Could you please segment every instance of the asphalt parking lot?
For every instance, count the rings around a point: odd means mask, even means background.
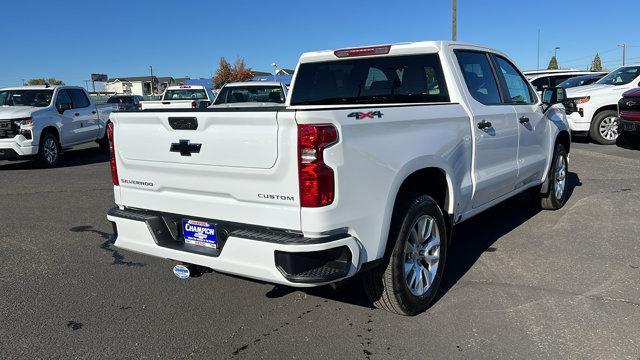
[[[598,146],[577,138],[571,153],[571,198],[561,211],[537,212],[525,196],[514,198],[456,228],[447,266],[449,272],[439,301],[420,317],[401,317],[370,308],[355,285],[299,291],[213,273],[183,281],[172,274],[173,262],[114,249],[109,236],[111,229],[104,215],[114,202],[107,158],[92,146],[67,153],[60,169],[32,169],[29,164],[0,162],[0,358],[172,358],[181,357],[208,358],[285,359],[328,358],[338,359],[513,358],[640,359],[640,149]]]

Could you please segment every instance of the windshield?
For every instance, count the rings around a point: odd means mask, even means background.
[[[250,86],[234,86],[224,87],[216,98],[214,104],[239,103],[255,102],[270,103],[285,103],[285,97],[282,90],[282,87],[278,86],[260,86],[252,85]]]
[[[616,85],[622,85],[627,84],[634,80],[636,77],[640,76],[640,66],[635,66],[631,67],[626,67],[620,68],[612,72],[598,81],[597,80],[596,84]]]
[[[302,64],[297,72],[295,83],[291,96],[291,105],[323,105],[346,104],[401,103],[436,102],[449,102],[449,97],[440,62],[437,54],[379,57],[306,63]]]
[[[0,90],[0,106],[22,106],[45,107],[50,105],[53,94],[53,90],[36,90]]]
[[[558,83],[558,87],[566,88],[570,88],[580,86],[592,84],[594,82],[600,77],[596,76],[586,75],[588,76],[580,76],[571,78],[564,81],[559,84]]]
[[[173,90],[167,90],[164,95],[163,100],[196,100],[207,99],[207,95],[204,89],[177,89]]]

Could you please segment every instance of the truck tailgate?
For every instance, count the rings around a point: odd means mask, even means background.
[[[114,125],[116,160],[120,185],[116,189],[116,201],[118,205],[160,211],[195,217],[296,230],[300,230],[300,211],[298,195],[297,160],[297,128],[292,112],[280,112],[276,110],[244,111],[222,109],[181,112],[147,112],[115,113],[111,116]]]

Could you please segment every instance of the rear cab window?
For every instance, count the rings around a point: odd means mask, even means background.
[[[395,56],[360,58],[353,58],[342,60],[302,63],[299,67],[291,95],[291,105],[338,105],[361,104],[410,103],[437,103],[450,101],[449,95],[438,54],[423,54],[419,55]]]
[[[175,89],[173,90],[167,90],[164,95],[163,100],[204,100],[208,99],[205,89]]]
[[[260,103],[279,103],[281,104],[285,102],[285,94],[284,94],[281,86],[271,86],[249,85],[244,86],[228,86],[224,87],[216,98],[214,104],[241,103],[247,103],[251,102]]]

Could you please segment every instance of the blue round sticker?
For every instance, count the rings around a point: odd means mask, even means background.
[[[173,272],[175,276],[181,279],[186,279],[190,277],[190,273],[189,269],[186,266],[178,264],[180,265],[175,265],[173,268]]]

